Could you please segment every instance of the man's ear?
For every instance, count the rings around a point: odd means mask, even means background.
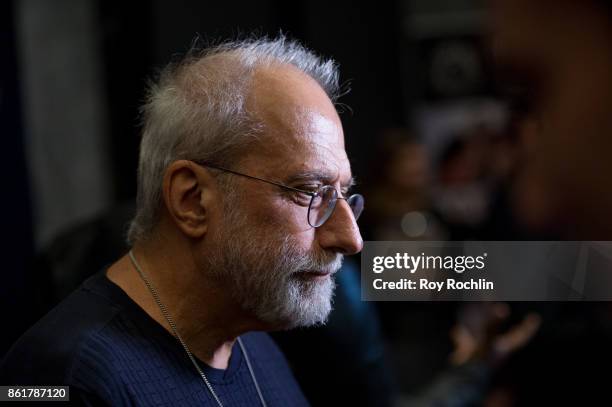
[[[179,160],[172,163],[167,169],[164,175],[162,191],[165,204],[169,214],[175,225],[187,236],[193,238],[200,238],[205,235],[209,225],[210,213],[213,208],[217,192],[216,183],[208,170],[188,160]]]

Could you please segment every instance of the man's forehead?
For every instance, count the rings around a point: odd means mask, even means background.
[[[271,107],[275,108],[280,105],[281,107],[314,105],[320,107],[331,108],[332,112],[335,110],[326,92],[317,81],[296,67],[286,64],[277,64],[256,69],[253,73],[247,104],[250,104],[250,108],[257,110],[267,109]]]
[[[249,111],[263,126],[266,133],[283,133],[287,135],[307,135],[312,132],[332,134],[342,131],[342,126],[334,105],[323,88],[312,78],[296,68],[287,65],[258,69],[254,74],[252,87],[247,99],[247,107]]]
[[[285,182],[290,183],[303,181],[307,182],[309,181],[332,185],[338,183],[343,186],[352,186],[354,182],[349,162],[345,154],[345,159],[334,162],[313,161],[309,162],[292,162],[282,167],[282,175]]]
[[[270,136],[267,142],[256,144],[246,159],[245,164],[266,175],[282,177],[286,180],[318,180],[325,183],[332,183],[339,182],[344,184],[349,182],[352,177],[350,163],[343,144],[333,143],[329,144],[310,140],[303,140],[297,143],[291,143]]]
[[[604,20],[594,1],[566,0],[493,0],[491,10],[490,28],[494,41],[503,49],[518,52],[523,48],[528,51],[532,48],[537,48],[542,52],[549,48],[562,45],[562,37],[568,37],[563,40],[569,40],[573,30],[589,30],[597,18]]]
[[[542,19],[542,5],[518,0],[498,0],[494,3],[489,40],[499,78],[505,81],[532,82],[546,70],[553,57],[557,40],[551,35],[555,34],[554,26],[549,19]]]
[[[594,38],[608,38],[601,28],[608,25],[610,21],[600,14],[594,2],[582,2],[577,0],[541,1],[515,0],[495,0],[494,5],[491,32],[492,48],[497,67],[501,69],[502,75],[525,76],[527,80],[549,78],[551,69],[557,71],[560,63],[571,63],[572,53],[580,52],[594,43]]]
[[[294,123],[287,126],[276,127],[273,129],[266,127],[259,139],[253,146],[252,151],[253,156],[265,157],[269,166],[276,166],[299,172],[317,171],[338,174],[350,172],[350,167],[345,149],[342,127],[337,123],[315,111],[296,111],[294,113]]]
[[[250,154],[245,159],[244,165],[264,176],[271,177],[287,183],[302,181],[314,181],[326,184],[334,184],[339,183],[344,186],[352,184],[352,174],[349,160],[343,144],[335,143],[326,143],[304,137],[303,141],[297,142],[295,137],[292,142],[280,137],[267,137],[265,142],[256,143]]]
[[[322,180],[340,180],[347,183],[350,178],[350,168],[344,146],[344,137],[341,122],[333,104],[325,92],[315,80],[293,67],[282,66],[259,71],[255,76],[254,88],[249,97],[249,109],[262,126],[258,140],[251,149],[251,155],[254,166],[266,166],[258,169],[277,177],[294,177],[300,174],[307,178],[314,178],[315,173]]]
[[[493,49],[497,56],[502,58],[509,54],[520,54],[531,48],[534,43],[540,41],[544,22],[541,19],[541,13],[536,5],[526,4],[522,5],[521,1],[511,0],[498,0],[493,3],[491,25],[490,30]]]

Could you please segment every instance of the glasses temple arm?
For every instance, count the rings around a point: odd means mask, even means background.
[[[317,194],[310,191],[307,191],[296,188],[291,187],[280,183],[265,179],[234,171],[229,169],[213,165],[203,162],[193,161],[197,164],[207,167],[219,170],[225,172],[255,180],[261,181],[273,185],[289,190],[296,192],[302,193],[308,195],[312,197],[316,196]]]

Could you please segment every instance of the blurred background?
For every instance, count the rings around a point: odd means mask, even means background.
[[[521,168],[521,144],[529,130],[520,101],[510,101],[495,77],[488,46],[487,3],[475,0],[396,0],[357,5],[347,1],[300,0],[291,2],[277,0],[209,2],[197,1],[8,0],[0,3],[0,107],[2,143],[4,261],[0,291],[5,318],[0,339],[0,356],[34,322],[89,275],[101,269],[125,250],[124,231],[133,209],[139,136],[138,108],[143,99],[146,82],[161,67],[188,49],[197,35],[205,42],[254,32],[273,36],[281,31],[320,53],[338,60],[342,80],[352,91],[341,99],[348,154],[366,204],[361,227],[365,240],[556,240],[562,237],[538,227],[543,217],[537,189],[514,176]],[[313,405],[511,405],[574,404],[610,398],[602,371],[611,365],[612,309],[607,303],[515,303],[494,309],[482,304],[430,303],[363,303],[359,302],[358,257],[348,261],[330,326],[325,330],[308,330],[277,336]],[[495,339],[518,328],[525,338],[499,357],[492,346]],[[541,320],[538,330],[523,326],[524,318],[537,314]],[[323,351],[312,344],[325,344]]]

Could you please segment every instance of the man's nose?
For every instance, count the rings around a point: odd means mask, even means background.
[[[350,255],[358,253],[362,250],[363,242],[360,232],[352,211],[345,199],[338,199],[333,212],[329,219],[317,229],[319,244],[323,249],[330,250],[346,255]]]

